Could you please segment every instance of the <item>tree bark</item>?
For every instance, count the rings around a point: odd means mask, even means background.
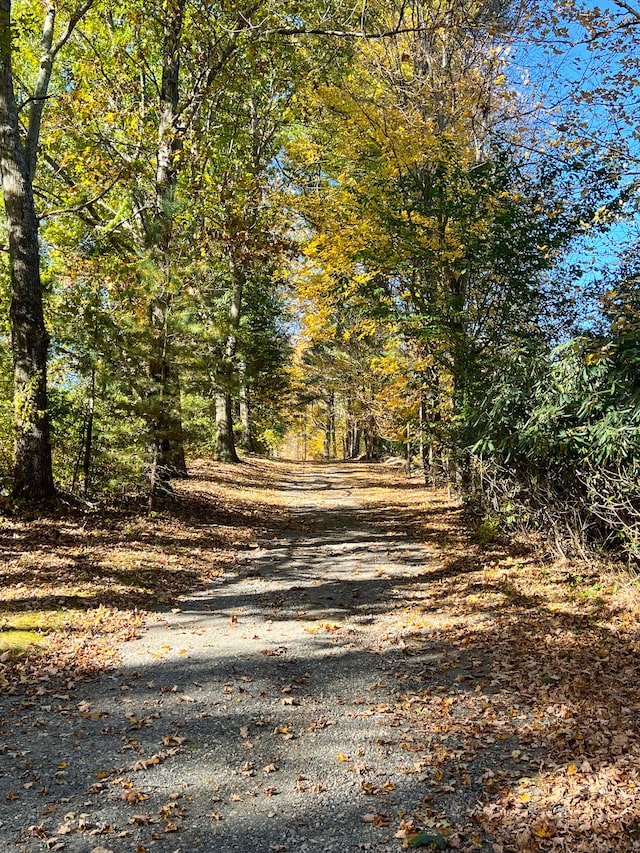
[[[91,373],[90,390],[87,409],[86,426],[86,430],[83,459],[83,493],[86,499],[89,493],[91,466],[93,441],[95,409],[96,377],[96,371],[94,366]]]
[[[324,430],[324,450],[323,455],[326,460],[336,456],[335,412],[335,395],[332,391],[326,399],[326,418]]]
[[[246,280],[244,271],[239,262],[232,258],[230,264],[232,287],[231,301],[228,317],[229,328],[225,348],[225,352],[218,369],[219,383],[215,400],[217,433],[216,460],[224,462],[239,462],[234,439],[231,387],[233,383],[234,370],[233,363],[237,348],[237,333],[240,321],[242,302]]]
[[[184,433],[182,423],[181,386],[179,372],[174,369],[172,379],[170,383],[170,394],[173,406],[170,412],[170,439],[171,443],[168,462],[172,476],[178,479],[184,479],[188,477],[184,445]]]
[[[248,452],[254,452],[255,447],[253,437],[253,430],[251,412],[251,407],[246,379],[246,365],[243,360],[240,366],[240,386],[239,399],[240,421],[242,425],[242,436],[241,440],[243,449]]]
[[[162,73],[160,92],[160,117],[156,158],[155,193],[155,207],[150,229],[146,236],[148,247],[156,257],[165,280],[164,291],[152,300],[150,307],[150,326],[157,331],[149,366],[151,384],[149,422],[148,426],[151,436],[150,493],[170,492],[172,476],[185,477],[187,473],[185,460],[180,400],[180,383],[176,367],[173,363],[170,344],[171,286],[171,247],[177,179],[176,156],[181,147],[181,139],[175,128],[179,96],[180,48],[186,0],[171,0],[167,3],[166,18],[164,23]]]
[[[240,461],[236,450],[233,432],[232,401],[231,393],[227,391],[221,391],[216,394],[215,401],[217,434],[216,451],[215,457],[217,461],[223,462],[236,463]]]
[[[10,261],[11,285],[10,319],[13,363],[15,428],[15,450],[13,496],[30,505],[46,504],[55,500],[55,489],[53,480],[47,394],[47,362],[49,337],[44,324],[38,234],[38,220],[35,211],[31,170],[20,136],[17,106],[14,93],[10,33],[11,0],[0,0],[0,163]]]
[[[323,432],[324,432],[323,451],[323,459],[328,460],[331,454],[331,413],[330,400],[329,398],[325,400],[326,409]]]
[[[374,440],[375,442],[374,433],[369,423],[366,430],[364,434],[365,446],[365,457],[366,461],[374,461]]]
[[[346,459],[353,459],[358,457],[360,453],[360,449],[362,433],[357,418],[351,414],[347,414],[347,421]]]
[[[171,481],[173,477],[187,477],[184,450],[180,398],[180,384],[178,374],[170,360],[169,339],[170,313],[170,302],[155,300],[152,307],[151,327],[157,329],[156,339],[153,346],[154,353],[149,366],[150,395],[148,414],[151,439],[150,494],[172,494]]]

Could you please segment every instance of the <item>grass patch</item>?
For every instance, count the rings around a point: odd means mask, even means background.
[[[15,655],[20,655],[36,648],[44,646],[45,640],[43,635],[33,631],[29,631],[7,627],[3,627],[0,631],[0,653],[9,652],[11,657]]]
[[[62,611],[41,610],[21,613],[10,613],[0,618],[0,653],[10,652],[12,658],[36,649],[43,649],[47,643],[46,635],[55,631],[64,630],[68,624],[68,615]]]

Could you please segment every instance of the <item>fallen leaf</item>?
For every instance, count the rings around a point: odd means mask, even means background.
[[[173,734],[163,736],[161,743],[165,746],[180,746],[184,745],[188,741],[185,737]]]
[[[362,820],[367,823],[371,823],[375,827],[379,828],[380,827],[389,826],[390,821],[387,815],[383,813],[374,812],[370,812],[362,816]]]
[[[29,826],[28,830],[31,835],[44,839],[47,835],[46,830],[44,823],[41,824]]]
[[[556,833],[555,825],[549,820],[544,819],[534,823],[531,827],[531,831],[536,837],[545,839],[553,837]]]

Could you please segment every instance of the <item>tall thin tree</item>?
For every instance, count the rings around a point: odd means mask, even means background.
[[[85,0],[71,16],[61,36],[55,39],[57,6],[53,1],[47,6],[43,28],[39,70],[33,88],[24,104],[27,109],[27,132],[23,139],[18,113],[13,62],[12,13],[11,0],[0,0],[0,167],[10,259],[11,289],[10,323],[14,373],[15,453],[13,495],[29,505],[52,502],[56,497],[52,469],[47,391],[47,360],[49,339],[44,320],[42,286],[40,274],[39,223],[35,208],[33,185],[37,164],[40,133],[55,58],[68,40],[78,22],[91,7],[93,0]]]

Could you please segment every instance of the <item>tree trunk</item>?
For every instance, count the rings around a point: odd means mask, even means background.
[[[156,492],[171,492],[171,478],[187,476],[184,450],[180,400],[180,384],[176,367],[172,362],[170,342],[171,290],[171,250],[177,177],[176,157],[181,147],[181,139],[175,127],[179,96],[180,48],[184,16],[185,0],[171,0],[167,4],[164,24],[162,70],[160,93],[160,117],[156,158],[155,193],[155,207],[150,229],[146,236],[146,241],[160,268],[165,282],[162,293],[152,300],[149,310],[151,330],[157,329],[149,369],[151,383],[149,420],[148,427],[151,435],[150,504]]]
[[[337,458],[337,448],[336,425],[336,415],[335,394],[332,390],[330,400],[330,442],[332,458]]]
[[[215,400],[217,433],[216,460],[224,462],[240,462],[236,450],[233,429],[233,418],[231,389],[233,384],[234,372],[233,360],[237,350],[237,332],[240,320],[244,288],[246,281],[244,272],[241,266],[235,259],[230,258],[230,267],[232,286],[231,302],[228,316],[229,328],[224,355],[218,370],[219,382]]]
[[[353,459],[358,457],[360,453],[361,440],[362,436],[362,432],[358,424],[358,421],[354,419],[350,419],[347,435],[347,459]]]
[[[88,402],[88,406],[86,422],[86,430],[83,459],[83,493],[86,499],[89,492],[92,451],[94,426],[96,373],[95,368],[91,372],[90,393]]]
[[[377,429],[376,420],[373,411],[373,401],[374,397],[373,390],[371,387],[369,394],[369,410],[365,418],[364,429],[365,453],[367,461],[373,461],[375,457],[375,444],[377,433]]]
[[[151,345],[152,353],[149,364],[149,389],[147,415],[148,421],[150,466],[149,471],[149,507],[153,506],[154,496],[171,493],[171,469],[169,464],[171,448],[170,434],[172,426],[170,414],[171,408],[169,379],[170,373],[169,355],[168,351],[170,303],[166,300],[155,299],[150,307],[150,328],[155,334]]]
[[[425,396],[423,387],[420,391],[419,416],[419,454],[423,473],[425,480],[425,485],[428,485],[427,472],[427,448],[425,440],[426,406]]]
[[[233,430],[232,403],[232,395],[228,392],[221,391],[216,394],[215,401],[217,434],[216,451],[215,457],[217,461],[223,462],[236,463],[240,461],[236,451]]]
[[[331,405],[331,400],[329,397],[326,401],[326,418],[324,426],[324,434],[323,457],[326,460],[330,459],[331,455],[331,447],[332,427],[331,414],[332,410]]]
[[[170,447],[168,455],[168,463],[172,477],[179,479],[184,479],[188,477],[184,447],[184,433],[182,422],[181,389],[180,377],[175,365],[168,364],[169,375],[167,380],[168,390],[167,396],[170,404],[168,408],[168,436],[170,443]]]
[[[13,86],[10,33],[10,0],[0,0],[0,168],[5,209],[11,276],[11,296],[10,317],[14,381],[15,451],[13,495],[31,506],[55,501],[55,489],[53,481],[46,379],[47,373],[48,337],[44,322],[38,236],[38,221],[35,210],[31,175],[26,153],[20,139],[18,115]]]
[[[335,392],[331,392],[326,400],[326,419],[324,429],[324,448],[323,455],[326,460],[337,457],[336,438]]]
[[[151,385],[149,409],[151,445],[151,464],[149,481],[151,492],[172,493],[171,478],[184,478],[188,476],[185,460],[180,400],[180,385],[178,376],[173,374],[176,367],[170,363],[166,350],[161,353],[160,361],[150,364],[150,377]]]
[[[168,458],[168,463],[172,476],[177,479],[185,479],[189,476],[187,468],[184,446],[184,433],[181,418],[178,414],[175,419],[171,430],[170,447]]]
[[[165,492],[171,491],[170,484],[171,479],[188,477],[184,450],[183,431],[181,417],[180,395],[178,378],[171,375],[174,366],[166,359],[158,373],[152,377],[151,405],[149,409],[151,417],[152,456],[156,457],[156,473],[159,481],[149,480],[153,491],[156,487]]]
[[[412,453],[411,432],[410,425],[411,424],[407,423],[405,432],[406,434],[406,445],[405,449],[406,463],[406,470],[407,476],[411,474],[412,457]]]
[[[365,430],[364,438],[365,442],[365,457],[367,461],[373,461],[374,457],[374,432],[369,428]]]
[[[348,397],[346,403],[346,431],[347,435],[346,442],[346,453],[348,459],[356,459],[360,452],[361,437],[362,433],[357,416],[352,412],[352,399]]]
[[[246,366],[243,360],[240,366],[240,377],[239,408],[240,421],[242,425],[242,446],[245,451],[250,452],[254,452],[255,446],[254,447],[249,391],[246,381]]]

